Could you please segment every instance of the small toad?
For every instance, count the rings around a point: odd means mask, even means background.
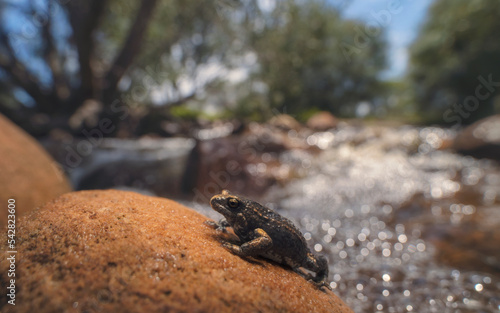
[[[328,275],[328,265],[325,257],[312,254],[308,248],[304,237],[291,221],[285,218],[268,208],[256,202],[230,194],[227,190],[223,190],[221,194],[213,196],[210,201],[211,207],[225,217],[218,223],[209,220],[205,223],[219,231],[226,232],[226,227],[231,227],[242,242],[241,246],[224,241],[223,246],[235,254],[244,257],[248,256],[253,257],[260,256],[288,266],[317,285],[329,287],[325,281]],[[307,275],[299,269],[301,267],[314,272],[316,276]]]

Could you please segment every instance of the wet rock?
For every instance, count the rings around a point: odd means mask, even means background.
[[[16,282],[17,294],[15,307],[7,307],[5,293],[0,294],[0,311],[8,312],[63,312],[257,312],[353,312],[330,291],[322,291],[291,270],[261,259],[244,259],[232,254],[222,247],[213,229],[203,224],[207,218],[171,200],[145,196],[130,192],[111,191],[85,191],[66,194],[36,210],[20,221],[17,251],[20,256],[16,265]],[[6,286],[8,262],[3,255],[0,264],[1,285]]]
[[[0,201],[3,206],[7,204],[8,199],[12,198],[16,200],[16,212],[18,217],[38,206],[62,194],[71,190],[71,188],[66,178],[57,165],[42,147],[32,138],[2,115],[0,115]],[[7,213],[0,214],[0,227],[6,224]]]
[[[330,112],[322,111],[315,114],[307,120],[307,121],[306,125],[311,129],[318,131],[325,131],[331,129],[333,129],[337,127],[338,121],[336,117],[332,114]]]
[[[248,195],[262,194],[272,185],[276,182],[276,178],[273,174],[279,166],[277,159],[277,154],[263,151],[264,146],[258,145],[242,136],[232,136],[204,141],[198,141],[196,146],[190,154],[182,182],[183,193],[194,196],[195,201],[207,203],[212,195],[230,186],[236,192],[243,192]]]
[[[269,121],[269,124],[282,130],[288,131],[289,130],[293,130],[297,131],[301,129],[303,127],[302,126],[296,119],[291,116],[287,114],[281,114],[271,118]]]
[[[232,191],[250,196],[256,196],[264,194],[270,187],[278,182],[285,181],[294,175],[289,166],[281,164],[280,157],[282,153],[292,150],[306,150],[310,152],[318,151],[316,147],[307,145],[305,138],[293,130],[295,136],[290,136],[289,132],[277,129],[266,124],[250,123],[245,131],[241,134],[235,134],[230,136],[198,141],[189,158],[183,180],[183,193],[195,196],[195,201],[208,202],[210,196],[230,186]]]
[[[500,115],[495,115],[481,120],[463,129],[456,137],[451,147],[458,152],[480,158],[488,158],[500,160]]]

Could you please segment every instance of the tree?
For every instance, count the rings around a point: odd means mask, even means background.
[[[420,112],[427,122],[445,123],[451,126],[471,123],[478,119],[494,113],[494,102],[500,86],[500,42],[498,38],[498,29],[500,29],[500,2],[496,0],[437,0],[430,9],[429,16],[417,39],[411,48],[410,78],[415,92],[414,97]]]
[[[297,114],[313,109],[326,110],[346,116],[352,116],[358,103],[362,101],[370,101],[380,93],[379,75],[386,65],[385,52],[385,43],[383,29],[370,27],[361,22],[345,20],[341,18],[339,11],[328,2],[318,1],[309,1],[301,2],[293,1],[277,1],[276,7],[264,13],[262,18],[255,20],[247,27],[253,30],[249,40],[257,56],[258,69],[254,74],[253,79],[264,84],[266,92],[265,99],[271,108]]]
[[[152,124],[159,125],[172,107],[196,102],[204,107],[210,102],[228,109],[228,113],[250,116],[256,111],[269,112],[273,109],[299,114],[312,108],[352,116],[358,102],[372,99],[379,94],[381,89],[378,77],[385,64],[383,29],[368,26],[360,22],[343,20],[336,8],[327,1],[307,1],[285,0],[267,1],[199,0],[145,1],[123,0],[4,0],[0,6],[0,111],[35,135],[43,136],[52,128],[61,128],[77,136],[85,128],[96,127],[99,120],[110,119],[115,133],[134,135],[150,132]],[[233,68],[239,71],[241,84],[237,86],[230,72]],[[179,112],[191,112],[189,107]]]
[[[36,135],[44,135],[50,128],[59,127],[76,134],[85,126],[92,127],[96,125],[85,125],[84,120],[89,111],[97,115],[99,119],[108,118],[118,127],[127,116],[128,107],[136,105],[147,105],[151,103],[151,91],[160,87],[166,81],[170,82],[170,96],[160,101],[159,105],[179,104],[195,96],[201,87],[182,92],[182,87],[178,83],[180,77],[195,75],[198,66],[224,58],[230,42],[231,29],[226,18],[229,4],[224,3],[216,5],[210,1],[181,0],[160,2],[156,0],[133,1],[129,0],[81,0],[9,1],[0,2],[0,80],[4,97],[10,96],[10,101],[0,103],[0,111]],[[40,124],[34,123],[35,119],[44,122]]]

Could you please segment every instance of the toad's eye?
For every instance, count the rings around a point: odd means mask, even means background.
[[[239,201],[237,199],[231,198],[228,201],[228,203],[229,207],[233,208],[237,208],[239,205]]]

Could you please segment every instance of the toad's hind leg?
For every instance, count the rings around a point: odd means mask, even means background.
[[[263,253],[269,249],[272,245],[272,240],[270,236],[263,230],[259,228],[254,230],[254,239],[245,243],[240,246],[235,245],[227,242],[222,245],[231,251],[235,254],[242,256],[256,256]]]
[[[315,277],[311,278],[314,282],[318,283],[325,282],[329,273],[327,260],[323,255],[316,256],[311,253],[308,253],[305,261],[302,266],[306,269],[316,273]]]

